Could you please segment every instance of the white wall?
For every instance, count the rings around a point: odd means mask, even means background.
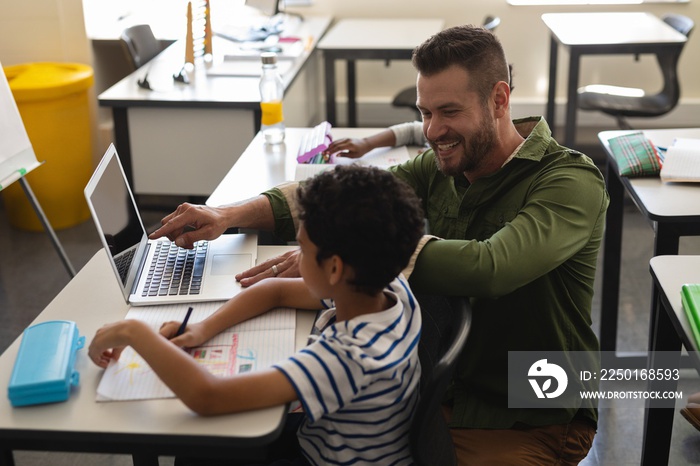
[[[5,66],[27,63],[44,62],[70,62],[92,65],[92,59],[84,25],[82,0],[24,0],[20,1],[2,0],[0,4],[0,63]],[[91,114],[96,115],[96,95],[93,87],[90,91]],[[93,152],[98,152],[97,139],[93,137]],[[96,134],[96,118],[93,116],[93,135]]]
[[[693,0],[686,4],[655,4],[608,7],[593,6],[545,7],[516,7],[508,5],[506,0],[436,0],[429,2],[422,0],[355,0],[351,2],[336,0],[314,0],[314,5],[293,10],[305,14],[328,14],[336,18],[349,17],[434,17],[444,19],[446,26],[468,23],[480,24],[486,14],[496,14],[503,20],[497,32],[514,67],[514,115],[544,114],[549,56],[549,35],[539,16],[546,12],[592,11],[647,11],[660,15],[666,12],[675,12],[687,15],[700,22],[700,0]],[[85,33],[81,0],[31,0],[17,1],[3,0],[0,4],[0,61],[3,65],[39,61],[69,61],[92,63]],[[387,69],[383,62],[364,61],[358,64],[358,99],[361,105],[360,116],[368,115],[367,124],[390,124],[390,120],[411,118],[411,113],[391,113],[388,103],[397,89],[414,84],[415,74],[409,62],[393,61]],[[638,63],[630,56],[611,57],[583,57],[581,84],[597,82],[633,85],[652,89],[661,85],[661,80],[653,58],[643,57]],[[680,107],[665,118],[652,120],[651,124],[657,126],[700,126],[700,36],[700,31],[695,31],[684,50],[680,64],[680,77],[682,85],[682,98]],[[566,54],[560,53],[558,96],[563,101]],[[600,117],[590,113],[580,113],[580,124],[600,124]],[[338,82],[341,100],[344,83]]]
[[[0,5],[0,61],[4,66],[21,63],[44,61],[59,61],[85,63],[89,64],[91,60],[84,25],[81,0],[32,0],[16,1],[4,0]]]

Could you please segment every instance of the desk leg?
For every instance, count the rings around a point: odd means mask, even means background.
[[[556,87],[557,68],[558,56],[558,44],[554,37],[553,33],[550,37],[550,50],[548,96],[546,110],[546,119],[554,134],[555,122],[555,109]]]
[[[134,466],[159,466],[158,456],[150,454],[133,454],[132,457],[132,461]]]
[[[657,223],[653,256],[664,255],[677,255],[679,250],[679,236],[674,227]],[[659,332],[653,327],[662,317],[658,315],[661,306],[656,304],[659,298],[659,291],[655,285],[652,289],[650,320],[649,343],[650,348],[657,346],[658,342],[654,340]],[[665,315],[662,309],[661,313]],[[671,329],[675,334],[675,330]]]
[[[0,466],[13,466],[15,465],[12,451],[10,450],[6,450],[2,449],[1,451],[0,449]]]
[[[356,64],[355,60],[347,60],[347,89],[348,121],[348,127],[357,127],[357,113],[356,90]]]
[[[570,59],[568,75],[566,116],[565,127],[564,145],[573,149],[573,144],[575,143],[576,127],[577,97],[577,92],[579,79],[580,59],[580,53],[574,49],[570,49]]]
[[[614,167],[607,162],[606,187],[610,197],[610,202],[606,215],[606,226],[604,238],[602,266],[601,313],[600,328],[600,338],[601,350],[613,352],[616,350],[616,343],[618,316],[621,257],[622,231],[623,223],[624,187]]]
[[[641,466],[652,466],[668,464],[676,399],[654,400],[649,399],[646,403]],[[659,299],[654,303],[656,320],[651,323],[651,334],[650,339],[653,343],[649,346],[649,368],[666,368],[679,367],[680,357],[681,341],[674,328],[668,313],[674,311],[665,308]],[[677,381],[673,380],[668,381],[650,380],[647,387],[649,392],[662,391],[677,391]],[[654,295],[659,296],[658,289]]]
[[[325,90],[326,100],[326,119],[332,126],[336,126],[336,93],[335,70],[335,58],[326,53],[324,57]]]

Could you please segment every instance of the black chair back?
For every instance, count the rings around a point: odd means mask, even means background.
[[[678,63],[685,44],[684,44],[671,53],[664,51],[655,54],[662,76],[663,82],[663,88],[658,93],[648,93],[641,89],[622,87],[594,85],[584,86],[578,90],[578,107],[583,110],[600,111],[616,118],[620,129],[633,129],[627,121],[627,117],[656,117],[664,115],[674,109],[679,102],[681,93],[678,72]],[[662,16],[662,20],[688,38],[694,27],[694,21],[687,16],[676,14],[667,14]]]
[[[417,297],[421,307],[422,323],[421,339],[419,345],[419,355],[422,370],[420,391],[421,397],[411,422],[410,439],[411,452],[416,466],[452,466],[458,464],[449,429],[441,411],[441,403],[453,374],[457,360],[466,342],[471,326],[471,307],[468,297],[448,297],[424,295]]]
[[[135,71],[156,56],[162,49],[160,44],[154,35],[149,25],[145,24],[138,24],[125,29],[121,34],[120,39],[129,62]]]

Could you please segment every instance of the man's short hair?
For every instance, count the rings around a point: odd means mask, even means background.
[[[469,73],[472,90],[478,93],[483,102],[487,99],[496,83],[502,81],[510,84],[510,69],[506,59],[504,50],[498,38],[490,31],[478,26],[468,25],[463,25],[446,29],[435,34],[414,49],[412,59],[413,65],[420,74],[427,77],[441,72],[454,65],[460,66]]]
[[[360,291],[373,295],[382,290],[406,267],[424,231],[424,216],[420,201],[412,189],[404,182],[385,170],[374,167],[365,167],[356,165],[344,166],[340,165],[319,174],[297,189],[300,216],[310,240],[318,247],[317,261],[337,255],[354,270],[354,278],[351,282]]]

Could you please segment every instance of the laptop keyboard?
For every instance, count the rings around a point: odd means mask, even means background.
[[[115,264],[117,268],[122,283],[126,283],[127,275],[132,263],[136,249],[137,248],[133,247],[126,251],[121,255],[119,255],[114,257]]]
[[[205,241],[200,241],[195,244],[193,249],[180,248],[170,241],[162,240],[154,245],[156,249],[154,255],[153,260],[149,268],[142,296],[188,295],[199,294],[201,290],[206,255],[209,243]]]

